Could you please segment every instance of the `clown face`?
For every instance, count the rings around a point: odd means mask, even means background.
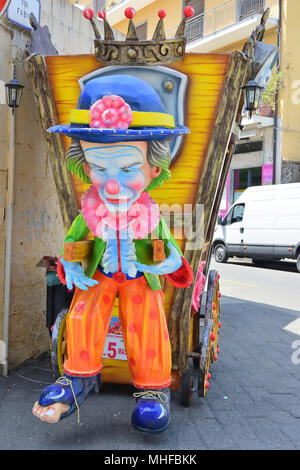
[[[110,212],[127,212],[133,203],[137,200],[153,179],[160,174],[162,168],[156,167],[151,167],[147,159],[147,142],[120,142],[112,144],[98,144],[81,141],[81,145],[87,162],[85,166],[85,170],[97,190],[100,197],[105,203]]]

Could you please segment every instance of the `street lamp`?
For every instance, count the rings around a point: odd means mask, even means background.
[[[21,99],[24,86],[19,83],[15,76],[15,65],[14,67],[13,78],[10,82],[5,84],[6,92],[6,99],[7,105],[12,109],[13,113],[15,109],[20,106]]]
[[[251,120],[253,111],[256,111],[258,107],[262,90],[264,90],[264,87],[260,85],[254,80],[250,80],[242,89],[244,90],[244,99],[245,109],[250,112],[249,117]]]

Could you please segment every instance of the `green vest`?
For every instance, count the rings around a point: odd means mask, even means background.
[[[170,251],[166,243],[171,242],[182,257],[182,253],[171,233],[162,215],[159,224],[154,231],[145,238],[140,240],[134,240],[136,255],[138,262],[148,265],[153,265],[153,251],[151,242],[152,238],[159,239],[164,241],[166,257],[168,256]],[[92,254],[88,262],[87,268],[85,272],[86,276],[92,278],[103,256],[106,246],[106,242],[99,237],[95,237],[94,241]],[[65,243],[71,242],[75,242],[84,240],[90,231],[81,213],[76,218],[66,236]],[[161,289],[161,285],[159,276],[144,272],[144,274],[148,283],[153,290],[157,290]]]

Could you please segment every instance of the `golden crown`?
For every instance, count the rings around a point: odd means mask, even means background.
[[[106,18],[106,12],[102,10],[98,12],[98,17],[104,22],[104,39],[101,39],[99,31],[93,18],[94,14],[93,10],[89,8],[85,9],[83,13],[85,18],[90,21],[94,31],[96,39],[94,41],[96,58],[100,63],[108,65],[161,65],[179,60],[184,57],[186,44],[186,39],[184,35],[187,19],[194,15],[194,9],[190,6],[186,6],[183,12],[183,18],[177,29],[175,38],[171,39],[166,39],[164,24],[164,19],[166,15],[166,10],[158,10],[159,20],[151,40],[139,40],[139,38],[133,20],[136,11],[130,7],[126,8],[125,15],[129,20],[127,35],[125,41],[119,41],[115,39],[113,30]]]

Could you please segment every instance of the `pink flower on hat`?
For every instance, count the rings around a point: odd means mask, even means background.
[[[120,129],[127,129],[132,122],[133,118],[131,109],[129,105],[124,100],[124,99],[117,95],[104,96],[104,97],[93,104],[90,109],[90,114],[91,118],[90,127],[95,128]]]

